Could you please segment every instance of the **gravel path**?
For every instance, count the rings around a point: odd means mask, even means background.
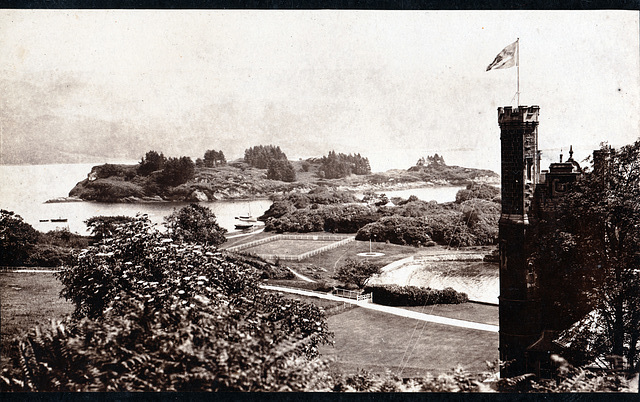
[[[428,314],[416,312],[400,308],[380,305],[366,301],[358,301],[351,299],[344,298],[329,294],[322,293],[284,287],[267,285],[261,285],[263,289],[290,293],[336,301],[354,304],[360,307],[400,316],[433,323],[490,332],[497,333],[499,327],[496,325],[485,324],[449,318]]]

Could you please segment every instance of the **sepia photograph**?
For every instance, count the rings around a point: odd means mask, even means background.
[[[638,12],[619,10],[565,11],[307,10],[59,10],[0,9],[0,392],[79,392],[568,393],[638,393],[640,362],[640,41]]]

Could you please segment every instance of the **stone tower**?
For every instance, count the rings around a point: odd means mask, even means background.
[[[503,376],[513,376],[525,373],[527,366],[525,353],[527,348],[539,338],[541,332],[540,307],[538,296],[538,278],[533,266],[529,265],[527,257],[530,253],[529,235],[530,215],[535,188],[539,180],[538,127],[539,106],[520,106],[516,108],[508,107],[498,107],[498,120],[501,132],[501,186],[502,208],[499,226],[500,278],[499,317],[500,332],[499,336],[500,360],[511,363],[501,371]]]

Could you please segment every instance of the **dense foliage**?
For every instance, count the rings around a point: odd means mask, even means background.
[[[449,287],[442,290],[412,286],[386,285],[374,285],[372,286],[367,286],[364,291],[368,293],[371,292],[375,303],[390,306],[420,306],[436,304],[458,304],[468,302],[468,297],[466,293],[458,292]]]
[[[169,231],[169,235],[174,241],[194,243],[217,246],[226,241],[225,233],[228,231],[218,225],[215,215],[211,209],[205,206],[198,204],[191,204],[173,212],[165,218],[165,225]]]
[[[394,206],[385,205],[388,201],[384,195],[364,195],[369,204],[358,203],[351,193],[316,189],[308,194],[292,194],[276,199],[270,208],[260,219],[265,221],[265,230],[281,232],[303,232],[322,231],[348,233],[357,232],[356,239],[389,242],[402,245],[427,246],[437,243],[455,246],[469,246],[494,244],[498,235],[498,222],[500,214],[500,203],[478,198],[471,198],[459,203],[450,203],[424,202],[413,196],[406,200],[401,200]],[[491,191],[480,185],[480,195],[487,194]],[[470,186],[468,190],[476,187]]]
[[[265,146],[259,145],[257,146],[251,147],[245,150],[244,157],[244,161],[251,166],[260,169],[267,169],[270,161],[280,160],[287,161],[287,155],[281,150],[279,146],[269,145]]]
[[[204,155],[203,161],[204,167],[215,167],[219,165],[226,165],[226,159],[224,154],[222,150],[218,151],[214,150],[207,150]]]
[[[375,222],[368,224],[357,231],[356,240],[369,240],[385,242],[388,241],[394,244],[405,245],[407,244],[419,246],[435,244],[428,233],[433,233],[432,226],[428,225],[425,219],[416,217],[409,217],[395,215],[383,217]]]
[[[19,266],[56,267],[71,263],[73,259],[73,250],[78,250],[88,246],[91,240],[87,237],[72,233],[67,229],[60,229],[43,233],[39,232],[26,222],[18,215],[11,211],[1,210],[0,215],[0,266]]]
[[[341,178],[351,174],[362,175],[370,174],[371,170],[368,158],[363,157],[359,154],[352,155],[352,154],[347,155],[342,153],[336,154],[336,151],[330,151],[327,156],[323,156],[321,160],[321,165],[319,172],[322,178],[333,179]]]
[[[314,208],[314,204],[326,205],[332,204],[353,203],[358,201],[351,191],[330,190],[325,187],[318,187],[307,193],[291,193],[284,196],[278,196],[274,197],[273,202],[269,209],[261,216],[257,219],[265,221],[269,218],[279,218],[291,211],[292,212],[296,209],[303,209],[309,207],[317,209],[317,205]]]
[[[537,236],[539,248],[533,256],[533,263],[540,269],[541,299],[554,301],[545,305],[545,316],[557,318],[547,325],[563,328],[578,320],[592,309],[599,315],[601,326],[584,326],[575,330],[572,345],[587,354],[586,358],[612,354],[626,357],[632,369],[640,367],[639,357],[640,341],[640,279],[639,270],[640,258],[640,139],[633,144],[614,150],[604,146],[601,151],[609,155],[603,166],[594,166],[594,171],[573,185],[570,191],[555,202],[555,208],[547,212],[543,221],[539,225]],[[585,344],[584,339],[593,339]]]
[[[111,164],[107,164],[96,166],[92,169],[92,174],[98,179],[103,179],[111,177],[118,177],[124,180],[130,180],[136,175],[137,171],[136,166]]]
[[[456,203],[461,203],[473,199],[480,199],[498,202],[499,204],[500,193],[500,189],[491,185],[483,184],[472,183],[467,185],[466,189],[459,190],[456,195]]]
[[[162,170],[162,172],[159,177],[159,183],[166,186],[177,186],[190,180],[194,177],[195,171],[195,164],[188,156],[183,156],[179,158],[175,158],[171,157],[167,159]]]
[[[209,246],[191,243],[175,243],[154,229],[144,216],[117,226],[114,235],[80,253],[74,265],[60,272],[59,277],[63,284],[62,295],[75,303],[74,321],[56,325],[46,332],[37,331],[20,342],[13,363],[13,375],[3,378],[5,387],[16,389],[57,391],[261,391],[306,390],[323,378],[315,372],[324,365],[316,359],[318,345],[330,341],[323,312],[313,305],[288,299],[259,289],[259,271],[241,257]]]
[[[35,245],[38,239],[38,232],[30,225],[23,220],[22,217],[11,211],[4,210],[0,210],[0,265],[9,266],[15,266],[24,264]]]
[[[478,199],[471,199],[458,204],[439,204],[435,202],[426,202],[416,199],[400,202],[396,207],[382,207],[377,211],[384,216],[377,221],[370,223],[358,230],[355,239],[362,240],[387,241],[400,245],[408,244],[417,246],[430,245],[434,242],[454,246],[468,246],[492,244],[496,240],[498,233],[498,223],[500,211],[500,205],[494,202]]]
[[[372,275],[380,274],[381,270],[381,267],[365,259],[358,260],[348,259],[336,270],[334,278],[346,284],[353,284],[360,288],[363,288]]]
[[[138,173],[144,176],[148,175],[153,172],[158,171],[163,169],[166,159],[162,153],[158,153],[152,150],[146,153],[145,155],[139,163],[138,168]]]
[[[298,209],[281,204],[276,207],[282,209],[272,209],[271,212],[280,212],[284,209],[290,211],[277,218],[271,217],[266,219],[265,226],[265,231],[288,232],[304,232],[325,231],[335,233],[353,233],[365,225],[378,219],[380,215],[376,213],[375,207],[361,204],[332,204],[328,205],[318,204],[313,204],[306,208]]]
[[[289,161],[285,160],[270,160],[268,164],[267,173],[267,179],[284,181],[287,182],[294,182],[296,179],[296,174],[295,170],[293,166]]]
[[[94,238],[94,239],[99,240],[113,235],[117,226],[124,223],[130,222],[134,220],[132,217],[119,215],[120,216],[96,216],[90,218],[84,222]]]

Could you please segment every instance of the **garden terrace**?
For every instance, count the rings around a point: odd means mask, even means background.
[[[240,245],[227,248],[228,251],[233,251],[253,254],[268,260],[275,260],[300,261],[305,259],[342,246],[355,240],[353,236],[316,235],[278,235],[264,238]]]

